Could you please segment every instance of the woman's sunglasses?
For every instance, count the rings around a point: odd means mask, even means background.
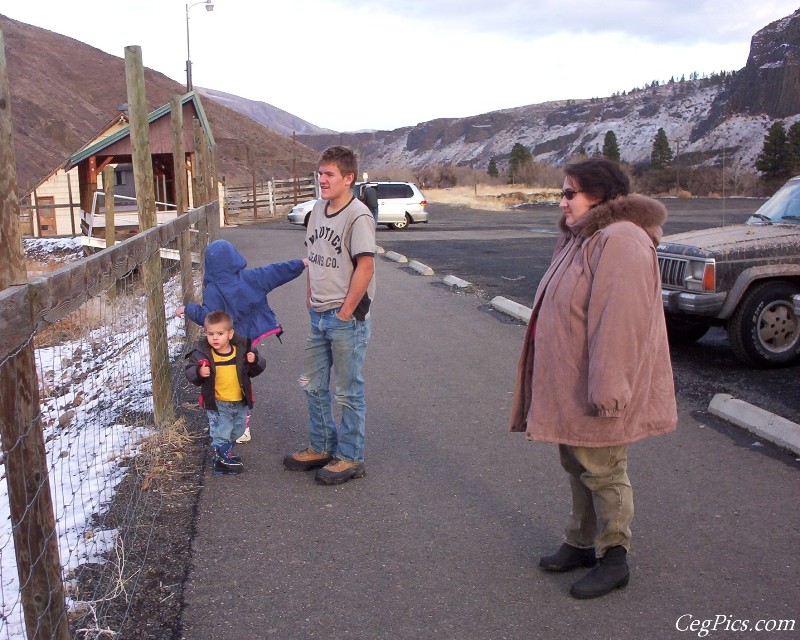
[[[561,196],[570,202],[578,193],[582,192],[580,190],[566,189],[562,191],[561,192]]]

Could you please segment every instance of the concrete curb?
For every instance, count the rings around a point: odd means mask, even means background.
[[[493,308],[519,320],[523,321],[527,323],[530,319],[532,313],[532,309],[501,296],[494,297],[490,303]]]
[[[376,254],[378,255],[382,255],[386,253],[385,249],[381,246],[380,245],[376,245]]]
[[[400,263],[407,263],[408,259],[403,255],[393,251],[389,251],[384,254],[384,258]]]
[[[744,429],[780,447],[800,456],[800,425],[743,401],[734,398],[728,394],[716,394],[708,407],[710,413]],[[530,320],[532,309],[502,296],[497,296],[489,303],[494,309],[526,323]],[[415,260],[409,262],[406,257],[393,251],[384,253],[387,259],[400,263],[407,263],[410,268],[424,275],[434,275],[433,269]],[[444,284],[461,288],[469,287],[472,283],[451,275],[443,277]]]
[[[444,276],[443,282],[448,285],[457,287],[462,288],[466,288],[473,285],[472,283],[464,280],[452,275]]]
[[[433,269],[415,260],[413,260],[408,263],[408,267],[419,273],[424,276],[430,276],[434,275]]]
[[[800,455],[800,425],[743,401],[734,398],[728,394],[715,394],[709,406],[709,412],[758,436],[792,452],[796,455]]]

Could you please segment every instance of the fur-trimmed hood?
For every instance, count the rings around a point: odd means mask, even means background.
[[[565,215],[559,220],[559,228],[563,232],[586,238],[615,222],[628,221],[634,223],[645,231],[655,246],[659,244],[660,239],[663,234],[662,227],[667,218],[667,211],[663,204],[651,198],[638,194],[629,194],[596,206],[589,211],[580,219],[571,225],[567,224]]]

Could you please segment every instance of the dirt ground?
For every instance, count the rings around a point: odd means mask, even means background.
[[[85,608],[69,615],[73,639],[118,638],[128,640],[176,640],[181,638],[181,614],[183,586],[191,563],[191,543],[194,533],[196,510],[203,485],[203,474],[207,448],[204,415],[196,406],[194,389],[184,380],[182,370],[174,370],[179,398],[178,413],[185,418],[192,437],[180,456],[173,458],[173,470],[168,474],[150,475],[147,469],[133,469],[117,489],[109,512],[103,516],[103,528],[117,528],[124,545],[124,563],[112,559],[104,565],[84,565],[77,577],[79,594],[93,594],[98,600],[93,611]],[[119,592],[114,598],[102,602],[102,596],[111,592]]]

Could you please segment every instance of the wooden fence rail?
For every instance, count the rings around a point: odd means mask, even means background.
[[[252,215],[255,221],[260,217],[272,217],[287,212],[295,204],[318,197],[318,188],[314,175],[296,180],[291,179],[281,180],[271,180],[266,183],[256,184],[254,201],[254,190],[252,186],[232,187],[226,187],[225,206],[230,215]]]

